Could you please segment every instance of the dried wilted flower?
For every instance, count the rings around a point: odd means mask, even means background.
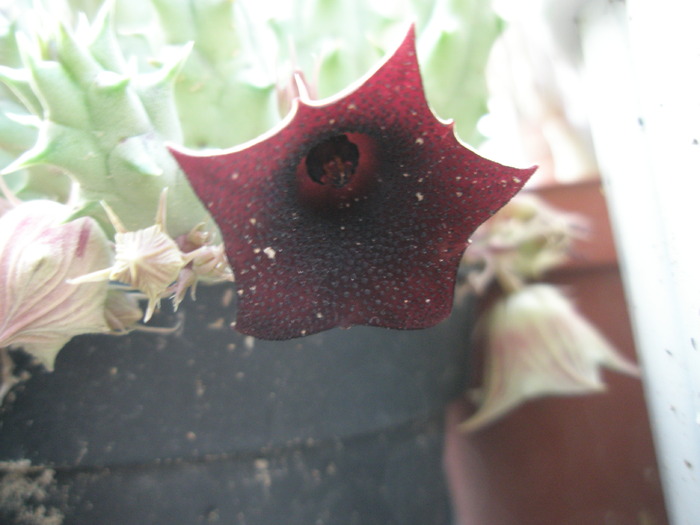
[[[127,231],[115,213],[105,204],[105,209],[115,229],[115,260],[112,266],[72,280],[77,283],[112,280],[117,281],[141,292],[149,300],[143,320],[148,321],[162,298],[172,295],[176,309],[190,286],[193,290],[199,280],[214,282],[232,280],[232,274],[225,257],[223,247],[209,244],[209,236],[200,225],[176,240],[170,237],[165,230],[166,189],[161,195],[154,226],[134,231]],[[113,330],[120,331],[127,329],[135,323],[134,317],[138,309],[134,296],[126,297],[110,296],[107,312],[109,323]]]
[[[600,373],[600,366],[634,376],[639,374],[637,366],[618,354],[611,344],[583,317],[576,311],[567,297],[555,286],[544,284],[533,284],[500,299],[488,313],[486,318],[487,358],[483,398],[479,410],[460,427],[466,431],[472,431],[483,427],[529,399],[549,395],[583,394],[606,389]]]
[[[87,217],[70,220],[71,208],[51,201],[38,200],[22,203],[0,217],[0,346],[23,347],[51,371],[56,355],[63,345],[75,335],[91,332],[104,332],[108,330],[104,314],[104,305],[107,293],[107,283],[69,284],[70,279],[108,265],[111,261],[109,243],[96,221]]]
[[[181,270],[188,263],[189,258],[184,256],[176,243],[165,231],[166,190],[161,195],[154,226],[131,232],[126,230],[120,220],[106,204],[105,209],[116,231],[115,238],[115,261],[111,267],[74,279],[73,283],[80,283],[111,280],[118,281],[144,293],[149,301],[143,321],[148,321],[165,293],[177,278]]]
[[[569,255],[574,240],[586,232],[586,220],[581,216],[558,210],[554,208],[533,194],[520,193],[474,232],[470,249],[465,252],[464,262],[472,267],[468,275],[470,286],[478,293],[482,293],[494,279],[507,291],[512,291],[521,287],[527,280],[539,278],[547,271],[565,262]]]

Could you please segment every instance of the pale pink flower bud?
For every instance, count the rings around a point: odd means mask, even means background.
[[[69,284],[67,280],[109,265],[111,257],[109,243],[99,226],[92,218],[85,217],[69,221],[72,210],[68,206],[45,200],[37,200],[22,203],[0,217],[0,346],[23,347],[51,371],[57,353],[66,342],[77,334],[107,331],[103,308],[107,292],[107,283],[93,283],[82,285]]]
[[[222,244],[216,245],[209,244],[210,236],[204,229],[204,225],[200,224],[194,228],[187,234],[178,238],[178,243],[183,251],[190,261],[181,271],[176,283],[170,288],[173,295],[173,304],[176,309],[184,298],[187,288],[191,289],[191,297],[195,297],[197,283],[201,281],[212,283],[226,281],[233,281],[233,274],[226,257],[224,248]]]
[[[200,280],[212,282],[227,281],[233,281],[233,276],[232,271],[227,261],[225,253],[224,247],[221,243],[220,245],[211,245],[205,246],[193,252],[192,267],[194,272]]]
[[[177,322],[174,326],[168,327],[153,327],[144,325],[139,323],[143,316],[143,312],[139,305],[139,301],[143,298],[142,294],[126,291],[118,287],[109,290],[105,306],[105,316],[112,335],[123,335],[133,331],[164,334],[172,334],[180,328],[181,323]]]
[[[12,204],[7,200],[1,197],[0,198],[0,216],[4,215],[4,214],[12,209]]]
[[[527,400],[548,395],[566,395],[598,392],[606,389],[599,369],[604,366],[616,371],[635,376],[639,373],[638,367],[617,353],[611,344],[583,317],[577,312],[567,297],[555,286],[544,284],[534,284],[501,298],[488,313],[485,321],[487,345],[484,391],[480,409],[460,426],[464,431],[472,431],[487,425]]]
[[[143,318],[143,313],[138,303],[139,297],[135,294],[116,289],[112,289],[108,291],[105,307],[105,315],[106,321],[111,331],[116,334],[122,334],[127,333],[132,330],[138,328],[137,324]]]

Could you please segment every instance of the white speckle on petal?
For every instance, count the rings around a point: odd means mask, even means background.
[[[416,197],[419,202],[423,200],[424,199],[424,195],[422,193],[418,192],[416,193]]]
[[[424,140],[423,138],[419,137],[414,142],[418,145],[423,145],[425,141]]]
[[[270,259],[274,259],[276,254],[276,252],[273,248],[268,246],[263,251],[268,258]]]

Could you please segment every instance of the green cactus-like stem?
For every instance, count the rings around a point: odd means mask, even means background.
[[[295,49],[289,51],[291,61],[299,60],[294,66],[302,68],[312,85],[312,91],[320,98],[333,95],[364,74],[399,41],[410,23],[415,23],[418,31],[418,54],[427,98],[431,107],[440,117],[455,120],[457,134],[467,142],[477,145],[481,138],[476,129],[477,123],[487,109],[486,103],[488,95],[484,71],[493,43],[503,29],[503,23],[493,11],[489,0],[408,0],[390,3],[361,0],[346,2],[331,0],[297,0],[289,16],[273,20],[272,25],[278,38],[280,49],[285,50],[292,41]]]
[[[180,142],[181,132],[172,94],[174,80],[188,50],[156,72],[140,75],[128,72],[125,60],[114,37],[109,11],[103,10],[92,28],[92,39],[80,43],[74,34],[61,24],[52,35],[34,43],[18,35],[24,70],[1,69],[0,76],[26,105],[28,110],[36,112],[36,99],[41,108],[37,142],[5,169],[5,173],[45,164],[56,166],[66,172],[79,183],[82,196],[86,202],[103,200],[109,204],[132,230],[150,225],[162,189],[169,186],[171,198],[168,229],[174,235],[185,233],[208,217],[164,145],[166,140]]]
[[[488,89],[484,73],[491,48],[503,28],[503,22],[493,11],[489,2],[481,0],[442,0],[435,3],[428,23],[422,35],[421,50],[425,51],[421,61],[425,87],[431,106],[440,117],[454,119],[457,134],[468,143],[477,144],[483,139],[477,130],[477,122],[487,111]]]
[[[275,80],[266,69],[263,60],[259,60],[259,50],[255,50],[246,38],[236,3],[228,0],[153,0],[167,43],[179,45],[194,42],[192,52],[181,70],[175,86],[176,102],[183,126],[184,144],[198,148],[228,147],[250,140],[263,133],[279,121],[275,89]]]

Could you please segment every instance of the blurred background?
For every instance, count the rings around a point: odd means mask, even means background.
[[[584,314],[627,356],[637,356],[643,367],[643,382],[610,374],[606,395],[534,400],[491,427],[466,437],[454,432],[448,440],[447,457],[461,524],[688,524],[700,523],[700,487],[697,474],[700,457],[700,366],[696,342],[699,334],[700,293],[696,198],[700,189],[698,138],[700,131],[700,42],[689,21],[700,19],[696,2],[676,2],[556,0],[494,1],[493,6],[507,24],[494,46],[488,63],[489,113],[478,122],[485,140],[478,149],[488,156],[517,165],[537,164],[541,167],[527,188],[559,208],[580,213],[592,220],[591,236],[577,243],[571,261],[545,279],[565,286]],[[452,415],[457,421],[471,411],[466,401],[455,404]]]

